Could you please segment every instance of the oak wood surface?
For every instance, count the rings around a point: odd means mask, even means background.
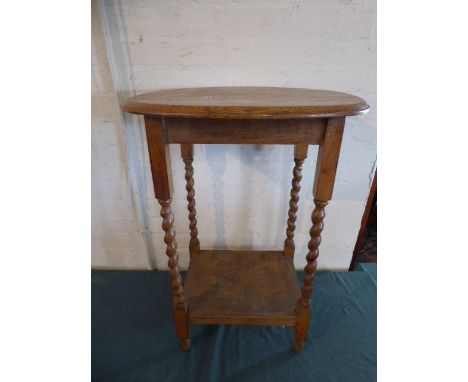
[[[168,144],[165,141],[163,127],[161,118],[149,118],[145,117],[145,126],[149,156],[154,188],[156,199],[165,201],[170,199],[172,197],[173,189],[170,152]]]
[[[188,324],[187,309],[179,266],[178,264],[179,256],[177,250],[177,243],[175,237],[176,233],[174,225],[174,215],[171,206],[171,199],[167,200],[158,200],[161,207],[161,211],[160,214],[163,219],[162,228],[165,233],[164,240],[166,247],[166,254],[168,258],[168,265],[171,281],[171,285],[173,292],[173,299],[172,310],[176,326],[176,331],[177,335],[181,341],[181,348],[186,351],[190,349],[191,345],[190,336],[190,329]]]
[[[321,233],[324,227],[323,222],[325,215],[325,208],[328,202],[324,201],[314,200],[315,207],[312,213],[312,227],[309,232],[311,238],[308,244],[308,253],[306,257],[307,263],[304,269],[304,277],[303,286],[301,290],[301,296],[297,303],[296,314],[297,312],[297,318],[295,336],[295,344],[294,349],[297,351],[301,351],[308,336],[308,329],[310,324],[311,306],[311,297],[313,289],[313,283],[315,276],[317,265],[317,259],[319,255],[319,248],[321,241]]]
[[[308,244],[307,264],[304,269],[305,274],[303,284],[301,291],[301,297],[298,301],[296,311],[297,315],[297,319],[295,327],[295,343],[294,348],[297,353],[302,350],[307,339],[311,313],[311,298],[319,253],[319,248],[321,241],[321,233],[324,226],[323,222],[325,215],[325,208],[332,196],[339,156],[345,121],[346,120],[342,117],[328,119],[323,141],[320,145],[317,160],[314,180],[313,191],[315,208],[312,213],[312,227],[309,232],[311,238]]]
[[[189,319],[191,323],[223,324],[294,325],[296,320],[295,307],[300,294],[299,285],[291,257],[284,256],[283,251],[238,251],[216,250],[201,250],[199,254],[191,259],[184,287],[189,309]]]
[[[326,119],[297,119],[275,120],[230,120],[208,119],[173,118],[165,117],[163,120],[167,143],[231,144],[318,144],[322,141],[326,124]]]
[[[190,331],[187,314],[187,309],[178,262],[179,258],[177,250],[176,233],[174,225],[174,216],[171,205],[172,199],[172,176],[171,171],[169,145],[165,142],[162,121],[159,117],[151,119],[145,117],[145,127],[155,195],[161,207],[160,214],[163,220],[162,224],[162,228],[165,234],[164,239],[166,246],[166,254],[168,258],[168,266],[171,280],[172,294],[173,292],[172,311],[176,326],[176,332],[181,342],[182,349],[186,351],[190,349],[191,345],[190,336]]]
[[[365,113],[369,107],[363,99],[350,94],[324,90],[293,88],[267,87],[213,87],[211,88],[192,88],[165,90],[147,93],[135,96],[128,100],[123,107],[124,111],[135,114],[200,118],[255,119],[313,118],[322,117],[350,116]]]
[[[124,111],[145,115],[145,125],[155,193],[160,205],[173,293],[173,311],[177,334],[184,350],[190,349],[189,323],[283,325],[295,327],[295,351],[301,351],[308,336],[311,313],[311,299],[326,206],[332,195],[346,116],[362,114],[368,110],[368,105],[360,98],[344,93],[306,89],[268,88],[199,88],[195,89],[179,89],[149,93],[132,98],[124,106]],[[193,166],[193,143],[276,144],[295,144],[293,179],[284,251],[201,251],[197,236]],[[295,225],[303,163],[307,155],[307,147],[311,144],[319,145],[313,190],[314,206],[303,286],[300,290],[293,265]],[[185,285],[181,284],[174,224],[174,215],[171,208],[172,186],[169,149],[169,143],[181,143],[181,154],[185,164],[185,175],[191,236],[190,247],[191,259]]]
[[[327,201],[331,199],[333,191],[341,144],[345,121],[345,118],[330,118],[328,120],[326,129],[322,144],[320,145],[317,158],[315,175],[313,189],[314,198],[323,201]]]
[[[297,216],[299,196],[300,188],[301,190],[300,182],[302,178],[302,165],[307,156],[308,145],[301,144],[299,145],[295,145],[294,152],[294,157],[295,165],[293,171],[293,178],[291,184],[290,198],[288,216],[286,235],[287,237],[284,244],[285,255],[294,257],[295,248],[294,237],[294,233],[296,226],[295,224]]]
[[[197,221],[196,217],[195,200],[194,177],[193,179],[194,169],[192,164],[194,153],[194,144],[181,144],[181,155],[183,159],[185,166],[185,173],[187,197],[188,204],[189,218],[189,226],[191,239],[190,240],[189,248],[190,256],[198,254],[200,249],[200,243],[198,238]]]

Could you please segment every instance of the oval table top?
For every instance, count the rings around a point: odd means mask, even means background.
[[[233,119],[276,119],[299,118],[338,117],[358,115],[367,112],[369,108],[368,104],[361,98],[345,93],[323,90],[296,88],[266,87],[209,87],[205,88],[190,88],[159,91],[138,95],[128,100],[123,107],[123,111],[135,114],[158,116]]]

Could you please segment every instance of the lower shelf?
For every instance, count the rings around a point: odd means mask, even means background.
[[[239,324],[278,325],[293,326],[296,320],[295,307],[300,294],[299,284],[291,258],[284,256],[283,251],[239,251],[217,250],[202,250],[200,254],[192,257],[190,263],[184,286],[184,292],[188,305],[189,318],[191,323],[211,324]]]

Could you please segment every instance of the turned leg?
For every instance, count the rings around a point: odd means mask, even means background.
[[[200,243],[198,237],[196,213],[195,204],[195,198],[194,181],[193,177],[194,171],[192,163],[193,161],[193,155],[194,149],[193,144],[181,144],[181,153],[185,166],[185,172],[186,186],[188,206],[190,225],[189,223],[190,233],[191,237],[189,247],[190,256],[198,254],[200,250]]]
[[[171,199],[167,200],[157,200],[161,206],[161,216],[163,219],[162,227],[165,233],[164,240],[166,247],[166,254],[168,257],[168,263],[173,293],[173,307],[172,305],[173,314],[176,324],[176,331],[177,335],[181,341],[181,345],[184,351],[189,350],[191,346],[188,321],[187,318],[186,306],[183,294],[182,280],[180,274],[178,262],[177,243],[175,239],[174,217],[171,206]]]
[[[317,260],[319,253],[319,247],[321,240],[321,233],[323,229],[323,220],[325,216],[325,212],[324,208],[329,203],[325,201],[314,200],[315,208],[312,214],[312,227],[309,233],[311,237],[308,246],[309,251],[306,257],[307,263],[304,270],[304,284],[301,292],[301,296],[298,302],[297,307],[298,321],[295,328],[295,351],[301,351],[307,338],[311,311],[311,303],[310,299],[313,289],[313,282],[317,266]]]
[[[302,178],[302,166],[307,155],[308,145],[295,145],[294,156],[295,165],[293,170],[292,189],[291,187],[288,217],[286,235],[287,237],[284,243],[284,255],[293,257],[295,248],[294,239],[295,224],[297,215],[300,188],[300,182]]]
[[[317,266],[317,260],[319,253],[319,247],[321,240],[321,233],[323,229],[323,222],[325,215],[325,208],[332,196],[335,177],[338,161],[344,125],[344,118],[329,118],[327,124],[323,140],[319,147],[313,191],[315,208],[312,213],[312,227],[310,231],[310,240],[308,245],[307,264],[304,269],[304,284],[301,290],[301,295],[297,302],[296,312],[297,318],[295,328],[295,340],[294,351],[301,352],[307,339],[311,315],[311,297],[313,289],[313,283]]]
[[[184,297],[181,277],[178,262],[177,244],[175,238],[174,217],[171,205],[172,185],[169,148],[164,139],[163,125],[161,118],[153,118],[145,116],[145,126],[155,195],[161,207],[161,216],[163,219],[162,227],[165,233],[164,240],[166,247],[166,252],[171,281],[173,302],[172,309],[176,327],[176,333],[181,342],[182,349],[186,351],[191,347],[187,309],[186,303]]]

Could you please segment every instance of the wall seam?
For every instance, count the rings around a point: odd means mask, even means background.
[[[145,208],[140,190],[136,169],[139,163],[133,163],[136,161],[131,153],[131,149],[129,143],[133,138],[130,138],[126,128],[125,118],[120,110],[119,114],[120,124],[125,143],[125,152],[127,160],[127,164],[131,198],[133,209],[136,215],[139,227],[138,227],[143,239],[145,253],[148,263],[148,269],[153,270],[158,269],[157,259],[151,236],[151,231],[146,223],[145,214]],[[108,61],[110,71],[113,85],[113,91],[116,96],[119,103],[119,110],[121,104],[128,98],[136,93],[133,83],[131,91],[124,94],[116,89],[120,89],[121,80],[116,65],[115,54],[113,46],[113,39],[110,29],[109,17],[104,0],[99,0],[99,16],[101,18]]]

